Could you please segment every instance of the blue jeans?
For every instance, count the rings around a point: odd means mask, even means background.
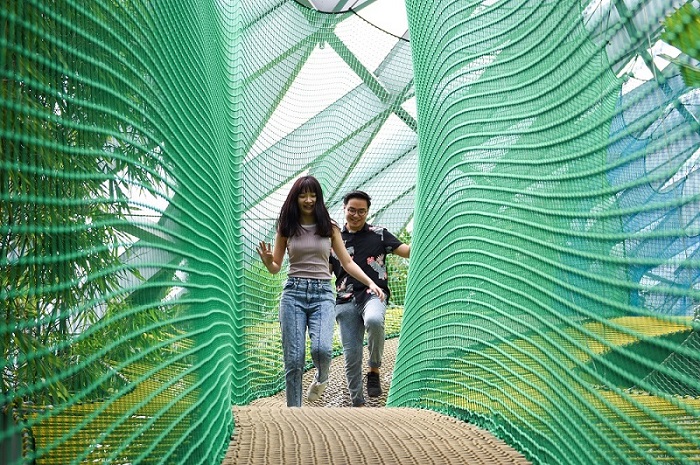
[[[334,313],[335,301],[334,292],[329,280],[290,277],[285,283],[281,297],[279,314],[284,362],[287,407],[301,407],[303,392],[302,382],[305,363],[306,335],[307,327],[311,344],[312,361],[317,370],[316,381],[327,382],[332,356],[332,345],[334,329]]]
[[[351,400],[354,407],[365,403],[363,392],[363,372],[362,368],[363,358],[363,343],[366,329],[367,334],[369,357],[369,367],[380,368],[382,359],[385,339],[385,321],[386,305],[378,298],[374,296],[367,301],[363,308],[358,305],[354,298],[350,302],[337,305],[335,311],[339,326],[345,362],[346,377]]]

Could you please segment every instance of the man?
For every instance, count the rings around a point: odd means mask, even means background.
[[[366,376],[368,397],[378,397],[383,395],[379,376],[384,347],[385,333],[384,325],[386,308],[390,294],[387,281],[386,254],[392,253],[408,259],[410,252],[410,246],[403,243],[384,228],[367,224],[366,220],[371,204],[371,199],[367,193],[358,190],[347,193],[343,201],[346,222],[342,230],[342,236],[346,247],[354,262],[382,289],[386,296],[386,301],[369,292],[366,286],[353,278],[343,269],[335,255],[331,254],[330,262],[336,277],[336,320],[339,326],[345,361],[346,378],[353,406],[362,407],[365,403],[362,386],[363,345],[365,330],[367,331],[369,358],[369,367]]]

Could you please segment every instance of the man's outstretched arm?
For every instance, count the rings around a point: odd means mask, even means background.
[[[409,258],[410,256],[410,245],[406,244],[402,244],[393,251],[393,253],[401,257],[405,258]]]

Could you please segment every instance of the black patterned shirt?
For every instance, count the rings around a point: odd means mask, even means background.
[[[388,278],[386,264],[386,256],[391,253],[403,243],[385,228],[365,223],[361,230],[354,233],[348,231],[345,225],[341,232],[346,248],[353,259],[360,267],[386,294],[386,302],[388,303],[390,292],[388,286]],[[367,292],[367,286],[355,279],[343,269],[335,253],[331,251],[331,255],[329,260],[336,278],[336,304],[348,303],[354,296],[357,304],[363,306],[370,296]]]

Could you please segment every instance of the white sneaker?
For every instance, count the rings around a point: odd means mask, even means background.
[[[327,386],[328,382],[319,383],[315,378],[314,380],[310,385],[307,392],[307,400],[310,402],[314,402],[320,399]]]

